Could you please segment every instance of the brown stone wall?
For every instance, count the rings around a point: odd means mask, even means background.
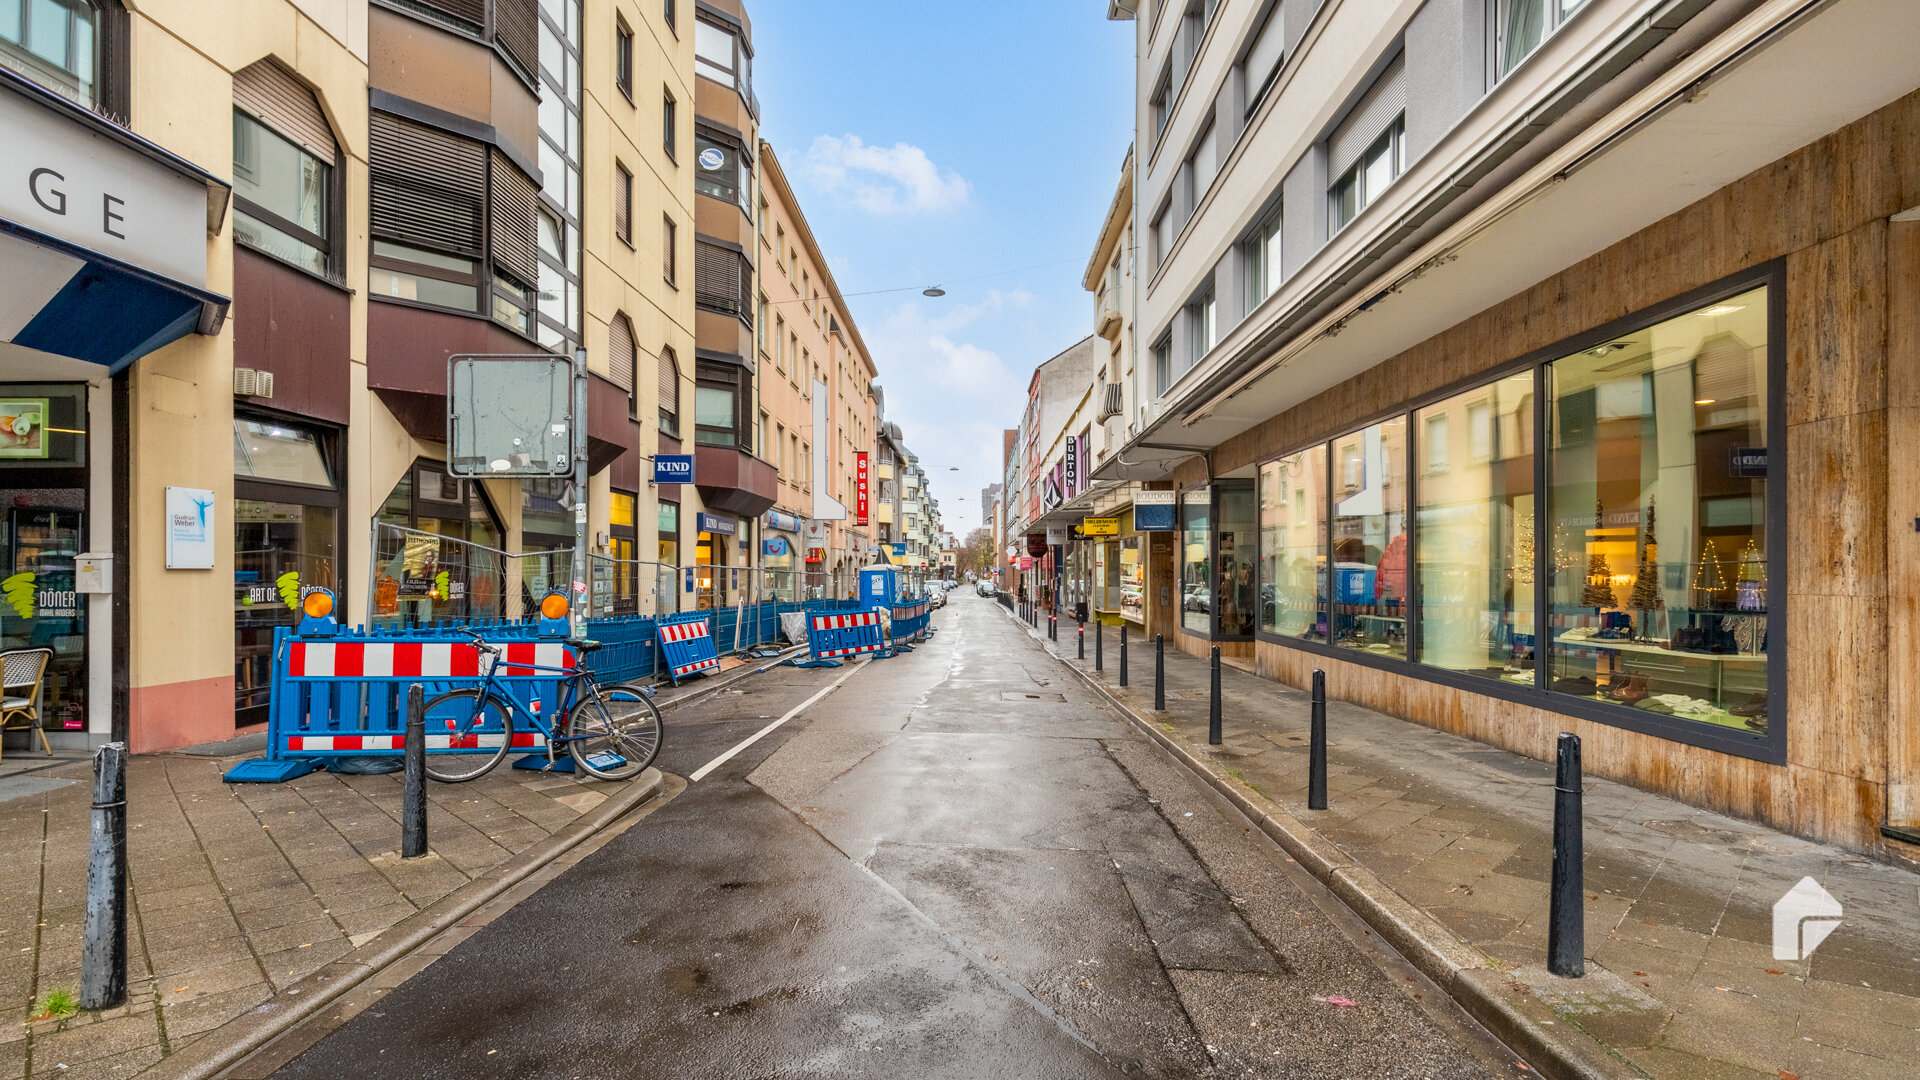
[[[1789,668],[1787,764],[1778,766],[1684,745],[1264,642],[1256,650],[1261,673],[1300,686],[1317,666],[1328,670],[1329,694],[1544,759],[1560,730],[1582,735],[1587,769],[1660,793],[1885,857],[1920,863],[1920,849],[1880,837],[1891,799],[1894,824],[1920,824],[1920,675],[1913,659],[1920,642],[1920,463],[1911,460],[1920,441],[1920,223],[1889,222],[1892,215],[1920,204],[1920,92],[1851,124],[1221,445],[1211,457],[1212,471],[1222,475],[1347,431],[1391,402],[1406,401],[1740,271],[1783,257],[1787,272],[1786,400],[1789,541],[1787,553]],[[1206,463],[1195,459],[1175,476],[1182,487],[1205,482]]]

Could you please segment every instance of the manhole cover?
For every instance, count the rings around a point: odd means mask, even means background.
[[[1018,692],[1008,691],[1001,694],[1003,700],[1016,702],[1033,701],[1062,702],[1066,700],[1063,694],[1044,692]]]

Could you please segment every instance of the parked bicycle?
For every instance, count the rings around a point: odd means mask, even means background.
[[[514,730],[541,732],[550,764],[564,751],[581,771],[603,780],[626,780],[638,775],[656,758],[663,740],[662,717],[652,701],[654,687],[631,683],[600,686],[584,658],[600,647],[600,642],[572,637],[563,643],[575,652],[575,669],[501,661],[501,648],[487,643],[478,631],[462,628],[488,660],[483,685],[441,693],[425,705],[429,737],[450,737],[448,749],[437,748],[426,757],[426,771],[433,779],[449,783],[466,782],[485,775],[516,749]],[[542,716],[537,703],[530,708],[514,699],[500,671],[509,667],[522,679],[530,672],[551,672],[561,676],[557,707],[551,716]]]

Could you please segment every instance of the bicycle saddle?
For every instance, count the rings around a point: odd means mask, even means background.
[[[567,638],[564,643],[582,654],[594,652],[602,647],[602,643],[596,640],[581,638]]]

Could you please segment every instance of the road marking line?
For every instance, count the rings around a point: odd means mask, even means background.
[[[871,660],[862,660],[833,682],[826,686],[785,714],[726,751],[690,775],[689,782],[698,782],[717,768],[764,737],[837,688],[849,678],[863,668]]]

